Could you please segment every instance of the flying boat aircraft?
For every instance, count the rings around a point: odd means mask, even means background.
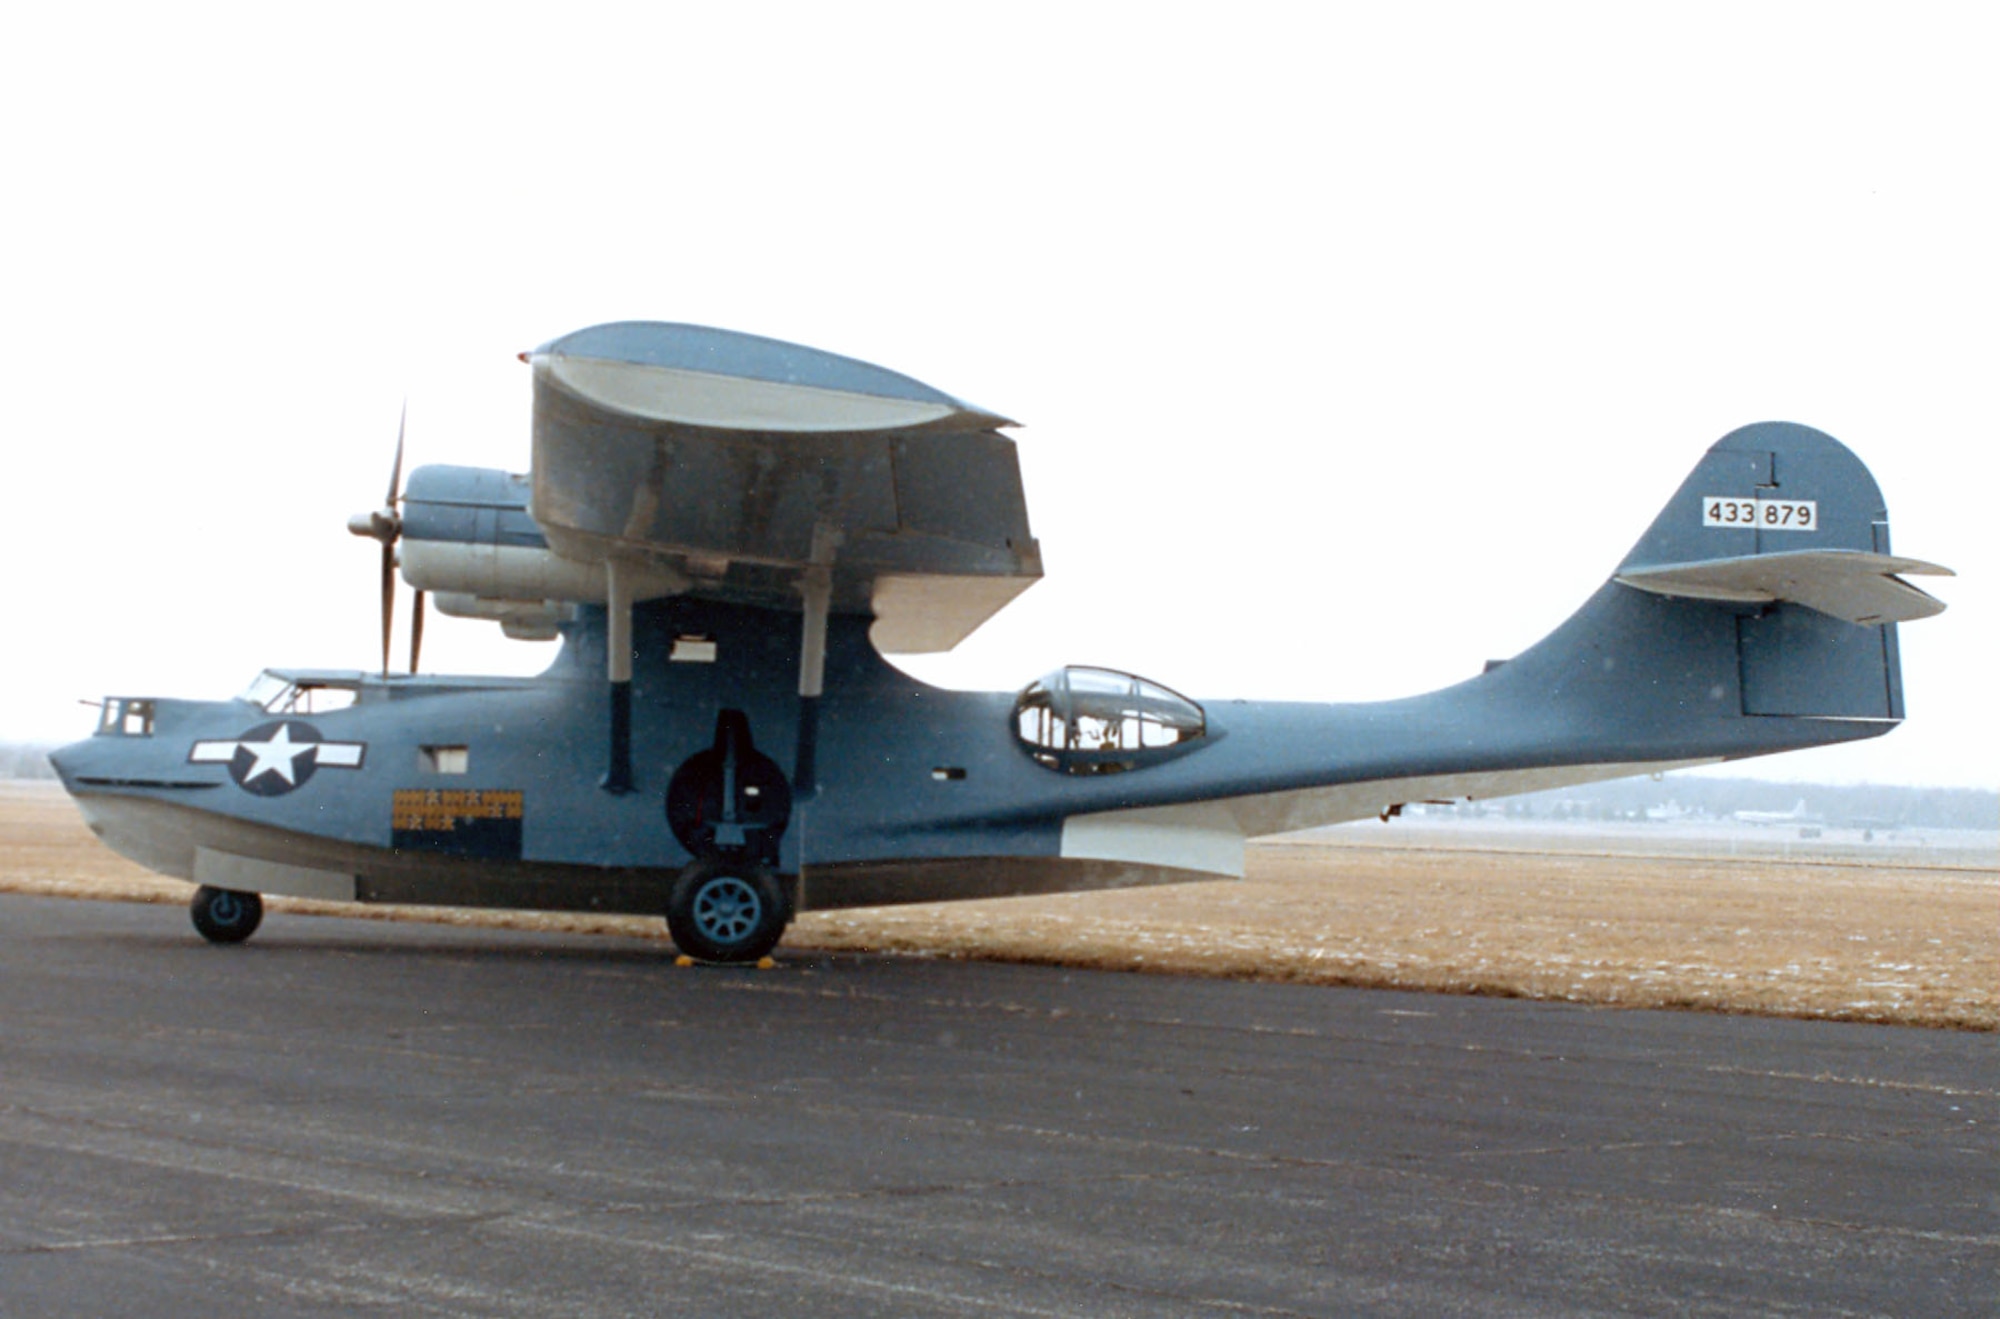
[[[1332,705],[1192,699],[1154,680],[1098,667],[1064,667],[1007,694],[939,690],[902,673],[884,655],[949,650],[1042,576],[1007,418],[881,368],[794,344],[691,325],[632,322],[585,328],[522,355],[533,375],[531,472],[424,465],[401,486],[401,437],[384,506],[349,523],[381,546],[383,671],[271,670],[235,701],[108,697],[95,735],[56,752],[54,764],[98,837],[142,866],[196,883],[192,920],[208,940],[236,943],[258,928],[265,893],[346,901],[660,914],[684,954],[721,962],[761,959],[800,911],[1240,876],[1247,838],[1397,812],[1405,802],[1503,795],[1873,737],[1903,719],[1896,625],[1944,608],[1901,577],[1949,570],[1891,553],[1885,504],[1865,466],[1830,436],[1794,423],[1751,424],[1718,441],[1598,590],[1543,642],[1453,687],[1401,700]],[[418,673],[425,599],[446,615],[493,621],[511,637],[561,642],[549,669],[532,679]],[[418,593],[408,674],[388,672],[396,572]]]

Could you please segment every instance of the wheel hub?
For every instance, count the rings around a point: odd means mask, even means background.
[[[735,876],[720,876],[702,886],[696,894],[692,912],[694,923],[703,936],[720,944],[737,943],[748,937],[756,929],[762,914],[762,902],[754,886]]]

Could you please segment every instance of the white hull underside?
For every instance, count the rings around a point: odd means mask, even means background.
[[[1063,826],[1061,854],[1064,858],[1111,860],[1205,871],[1212,876],[1242,877],[1246,844],[1249,839],[1388,815],[1392,808],[1411,802],[1499,797],[1717,763],[1721,757],[1686,760],[1575,765],[1378,780],[1166,806],[1127,809],[1068,817]]]

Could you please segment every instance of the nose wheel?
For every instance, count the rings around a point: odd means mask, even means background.
[[[204,885],[198,888],[191,903],[190,915],[195,928],[209,942],[221,944],[239,943],[249,938],[260,925],[263,911],[260,895],[254,892],[237,891]]]
[[[790,920],[788,898],[774,877],[761,866],[738,859],[711,856],[692,862],[674,883],[665,918],[676,946],[688,956],[711,962],[748,962],[762,958],[777,944]]]

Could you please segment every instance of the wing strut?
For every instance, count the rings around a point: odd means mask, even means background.
[[[794,773],[794,798],[801,802],[816,790],[816,744],[819,700],[823,692],[826,644],[831,595],[833,562],[842,535],[833,525],[819,521],[814,527],[810,554],[812,559],[803,572],[800,587],[804,599],[799,680],[800,701]]]
[[[633,791],[631,762],[632,582],[616,558],[605,559],[607,618],[607,672],[609,696],[608,761],[601,789],[618,795]]]

